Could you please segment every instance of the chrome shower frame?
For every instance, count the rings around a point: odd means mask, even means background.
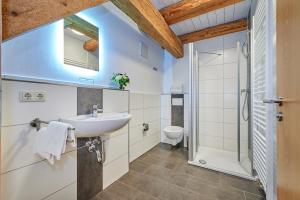
[[[190,76],[189,85],[189,119],[190,117],[189,124],[189,130],[190,134],[189,141],[189,163],[194,165],[195,156],[197,155],[199,144],[199,134],[198,136],[199,129],[199,125],[198,121],[199,117],[198,109],[197,109],[199,101],[198,89],[197,84],[199,76],[198,72],[199,62],[198,57],[199,59],[199,54],[204,54],[207,52],[198,52],[193,48],[193,44],[189,44],[190,55],[189,64],[189,78]],[[252,166],[248,165],[249,167],[248,171],[250,176],[248,177],[240,176],[245,178],[252,179],[253,177],[253,161],[252,152],[253,152],[251,127],[252,123],[251,114],[251,76],[250,61],[251,55],[250,50],[245,57],[247,61],[247,87],[244,92],[248,92],[247,99],[247,105],[249,117],[248,122],[248,142],[249,140],[248,149],[248,157]],[[238,136],[237,135],[238,150],[237,154],[238,154],[237,162],[240,162],[241,158],[241,145],[240,147],[241,132],[240,125],[241,127],[240,118],[241,120],[240,111],[241,107],[240,102],[240,96],[241,88],[239,83],[237,90],[238,104],[237,102],[238,111],[237,113],[239,117],[237,122]],[[247,50],[249,50],[250,41],[250,35],[247,35],[247,40],[243,43],[245,48],[247,44]],[[240,69],[238,64],[238,81],[240,81]],[[239,56],[244,56],[241,51]],[[238,63],[240,63],[240,59],[238,56]],[[219,55],[216,53],[209,53],[212,54]],[[246,33],[249,34],[249,31]],[[244,155],[247,156],[247,154]]]

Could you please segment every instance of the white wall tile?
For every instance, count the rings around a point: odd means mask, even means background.
[[[224,109],[224,122],[227,123],[237,123],[237,110],[235,109]]]
[[[171,107],[161,107],[161,119],[169,119],[170,121],[171,117]]]
[[[137,142],[139,143],[136,143],[130,146],[130,162],[131,162],[140,156],[144,153],[143,143],[141,142]]]
[[[159,133],[155,133],[157,134],[145,135],[143,142],[144,150],[147,151],[154,147],[156,145],[160,142],[160,137]]]
[[[223,109],[217,108],[199,108],[199,121],[202,122],[223,122]]]
[[[118,159],[120,157],[125,154],[128,154],[128,135],[127,133],[125,134],[119,135],[115,137],[110,138],[109,140],[105,140],[105,151],[106,159],[103,165],[105,166],[110,164],[109,163],[111,162]]]
[[[224,49],[224,64],[226,63],[230,63],[237,62],[237,50],[236,48],[233,48],[229,49]]]
[[[223,149],[223,138],[219,137],[208,136],[204,135],[199,135],[200,145],[203,146],[214,148],[221,149]]]
[[[224,138],[231,139],[237,139],[237,124],[235,123],[231,124],[233,123],[224,123]]]
[[[167,95],[161,95],[161,106],[164,107],[170,107],[171,105],[171,95],[165,94]]]
[[[199,134],[203,135],[219,137],[223,137],[223,123],[209,122],[200,122],[199,125]]]
[[[202,80],[204,81],[199,81],[199,93],[223,93],[223,80]]]
[[[160,142],[161,121],[161,117],[166,118],[170,118],[171,113],[168,113],[170,106],[171,100],[169,95],[144,94],[141,94],[143,99],[143,105],[141,109],[129,110],[133,115],[133,121],[130,125],[129,136],[129,141],[130,145],[129,148],[130,162],[131,162],[138,157]],[[142,123],[149,123],[149,130],[144,133]],[[165,112],[161,113],[161,111],[162,110]]]
[[[143,107],[143,94],[134,93],[130,93],[130,110],[137,109],[142,109]]]
[[[156,108],[148,108],[144,109],[144,122],[148,123],[152,121],[156,121],[154,120],[160,119],[160,108],[158,107]]]
[[[129,138],[130,146],[135,144],[136,143],[141,142],[143,139],[143,126],[141,125],[137,125],[139,126],[131,127],[130,126],[130,131],[129,136],[130,134]]]
[[[209,107],[222,108],[223,106],[223,95],[221,94],[206,94],[200,93],[199,96],[199,107]]]
[[[224,93],[237,93],[237,80],[235,79],[224,79]]]
[[[236,94],[232,94],[228,93],[229,94],[224,94],[224,108],[237,108],[237,96]]]
[[[237,151],[237,140],[235,139],[226,139],[225,137],[224,142],[224,149],[230,151]]]
[[[143,124],[144,120],[143,117],[144,113],[143,115],[143,109],[140,109],[136,110],[130,110],[130,115],[131,113],[132,117],[129,123],[130,127],[132,127]]]
[[[127,134],[129,129],[128,126],[129,128],[128,124],[124,126],[117,130],[113,132],[104,133],[103,135],[103,139],[107,139],[106,140],[120,135]]]
[[[149,108],[158,107],[160,106],[160,95],[146,94],[144,94],[144,98],[143,98],[144,100],[143,105],[144,103],[143,107],[145,108]]]
[[[208,65],[201,67],[199,67],[199,80],[217,79],[222,79],[223,77],[223,65],[221,64],[222,65],[206,66]]]
[[[149,130],[146,132],[144,133],[147,135],[154,134],[160,132],[160,119],[155,120],[157,121],[153,121],[149,123]]]
[[[44,199],[47,200],[77,200],[77,183],[75,183],[77,182],[73,183],[62,189],[58,191],[50,196]]]
[[[9,200],[18,200],[22,199],[39,200],[44,198],[65,187],[65,186],[75,182],[77,177],[76,170],[77,165],[76,160],[77,153],[73,151],[62,156],[61,160],[56,162],[54,166],[52,166],[46,161],[39,162],[35,164],[16,170],[6,173],[1,175],[1,182],[6,184],[1,184],[2,190],[1,188],[2,194],[1,192],[2,199]]]
[[[124,155],[120,157],[112,162],[108,163],[108,164],[103,166],[103,189],[107,188],[110,185],[121,177],[129,171],[128,158],[128,154],[124,154]]]
[[[226,150],[233,151],[237,151],[237,124],[232,124],[224,123],[224,147]],[[246,132],[242,131],[243,124],[242,126],[241,124],[241,152],[245,152],[247,150],[248,146],[248,132]]]
[[[201,137],[199,140],[200,144],[221,149],[225,148],[224,138],[229,140],[226,147],[229,150],[230,140],[232,139],[236,139],[237,113],[236,115],[237,101],[237,41],[244,41],[246,38],[246,31],[221,36],[213,39],[196,42],[194,46],[197,50],[202,52],[199,55],[200,62],[199,73],[199,81],[194,84],[199,84],[199,108],[194,108],[199,110],[199,122],[200,128],[199,132]],[[246,87],[246,75],[247,70],[246,59],[243,58],[243,63],[241,67],[241,88]],[[228,22],[228,20],[233,19],[233,12],[234,6],[232,6],[224,9],[225,21]],[[243,133],[243,138],[247,138],[247,126],[244,125],[241,129]],[[212,54],[205,54],[204,52],[220,53],[223,55],[219,56]],[[231,150],[235,148],[235,146],[231,146]]]
[[[128,112],[128,98],[129,92],[127,91],[115,90],[103,89],[103,108],[104,112]]]
[[[76,87],[65,86],[57,85],[43,84],[22,82],[10,81],[3,81],[2,84],[3,93],[2,100],[2,126],[5,126],[28,123],[35,118],[40,118],[43,120],[56,120],[60,118],[75,116],[77,115],[77,91]],[[24,103],[19,101],[19,93],[22,91],[43,91],[47,93],[46,102],[28,102]]]
[[[25,125],[21,125],[5,127],[1,127],[1,156],[2,160],[1,165],[1,173],[2,173],[22,167],[32,164],[39,161],[44,160],[36,154],[35,155],[33,150],[35,139],[38,133],[35,128],[31,128],[28,124]],[[76,150],[73,146],[67,145],[66,153],[68,152]]]
[[[224,78],[236,78],[237,76],[237,63],[233,62],[235,63],[230,63],[224,64]]]

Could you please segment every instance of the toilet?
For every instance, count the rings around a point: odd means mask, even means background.
[[[184,130],[182,127],[176,126],[168,126],[164,128],[163,131],[164,132],[166,137],[166,141],[165,142],[170,144],[174,146],[181,142],[183,138],[183,134]]]

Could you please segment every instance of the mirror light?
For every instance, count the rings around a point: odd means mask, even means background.
[[[84,34],[80,32],[73,29],[71,29],[72,32],[78,35],[83,36]]]

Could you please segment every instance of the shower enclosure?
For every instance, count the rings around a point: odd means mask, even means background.
[[[237,42],[236,46],[228,49],[224,48],[216,51],[204,52],[198,50],[194,44],[190,46],[192,52],[191,56],[190,75],[190,127],[191,134],[189,144],[189,163],[195,165],[246,178],[252,179],[252,146],[250,106],[251,106],[250,65],[250,59],[249,36],[243,41]]]

